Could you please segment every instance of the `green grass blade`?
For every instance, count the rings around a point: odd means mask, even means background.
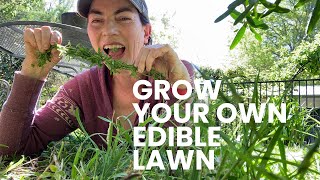
[[[80,146],[79,149],[78,149],[72,165],[71,176],[72,179],[75,179],[77,174],[77,164],[79,163],[82,151],[82,146]]]
[[[310,166],[311,164],[311,159],[316,152],[319,152],[320,138],[319,136],[318,138],[314,144],[312,146],[304,158],[300,166],[299,166],[297,174],[300,174],[300,177],[304,177],[304,175]]]
[[[90,159],[87,166],[88,169],[91,169],[95,166],[94,165],[98,163],[98,158],[100,154],[100,150],[96,150],[96,152],[94,156],[92,156],[94,157]]]
[[[112,148],[112,144],[113,132],[113,126],[114,124],[113,123],[109,123],[109,125],[107,137],[107,141],[108,145],[107,143],[108,147],[106,148],[111,149]]]
[[[231,91],[232,95],[233,102],[231,103],[235,104],[244,102],[243,98],[241,97],[237,91],[235,84],[233,84],[233,83],[226,80],[225,80],[228,86],[228,89]]]
[[[63,153],[64,145],[64,141],[62,141],[61,144],[61,146],[58,153],[58,159],[62,158],[61,157],[62,151]]]
[[[266,165],[268,160],[265,159],[268,159],[270,157],[273,150],[278,140],[280,139],[281,133],[283,129],[284,125],[282,124],[280,124],[278,128],[270,142],[266,152],[264,155],[264,157],[261,163],[260,164],[260,168],[263,169],[264,169]],[[262,172],[258,172],[257,177],[257,179],[260,179],[261,173]]]
[[[11,162],[9,166],[2,172],[0,172],[0,174],[6,174],[19,166],[23,164],[21,163],[23,163],[25,159],[24,156],[19,160],[19,161],[15,163]]]
[[[283,163],[282,163],[284,171],[284,172],[287,178],[288,174],[287,174],[288,172],[287,165],[285,148],[282,140],[280,139],[279,138],[278,143],[280,154],[281,159]]]
[[[77,108],[75,111],[76,119],[81,130],[85,135],[86,137],[90,137],[86,130],[85,129],[80,118],[80,110]],[[97,148],[98,148],[98,147],[94,141],[90,138],[89,138],[93,145]]]
[[[298,163],[293,162],[285,160],[285,162],[281,159],[273,158],[272,157],[266,158],[259,156],[251,156],[252,159],[263,159],[272,161],[282,163],[287,163],[285,164],[291,165],[297,167],[298,167],[302,164],[298,162]],[[317,170],[310,169],[310,167],[308,168],[309,172],[311,172],[315,174],[320,175],[320,172],[316,171]],[[289,178],[289,179],[293,179],[293,176]]]
[[[225,164],[226,164],[227,159],[229,155],[229,151],[226,151],[224,154],[220,164],[219,169],[218,169],[216,178],[219,179],[220,177],[221,172],[223,171],[224,165]]]
[[[104,117],[99,116],[97,117],[104,121],[110,123],[114,123],[112,121]]]

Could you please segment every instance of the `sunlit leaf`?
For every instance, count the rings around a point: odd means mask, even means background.
[[[77,165],[81,158],[82,148],[82,147],[81,145],[78,149],[72,165],[71,174],[71,178],[75,178],[77,174],[78,170],[77,169]]]
[[[266,0],[260,0],[261,4],[265,6],[266,8],[271,9],[275,8],[277,6],[275,4],[271,3]]]
[[[274,9],[271,9],[270,11],[270,9],[262,15],[261,18],[263,18],[269,15],[274,12]]]
[[[263,158],[262,162],[260,164],[260,168],[265,169],[265,167],[267,163],[268,160],[267,160],[271,155],[272,151],[278,140],[281,136],[281,132],[283,131],[283,126],[285,125],[281,124],[276,131],[271,140],[268,144],[268,146],[267,150],[264,155]],[[258,171],[257,178],[257,179],[261,179],[260,178],[261,173],[259,172]]]
[[[56,172],[58,170],[57,166],[53,165],[49,165],[49,167],[51,171],[52,172]]]
[[[0,143],[0,148],[8,148],[8,146],[1,144]]]
[[[249,25],[255,28],[264,29],[262,30],[266,30],[270,27],[262,21],[260,20],[258,20],[249,16],[246,17],[248,24],[249,22]]]
[[[305,156],[303,162],[302,160],[301,164],[298,169],[298,174],[301,173],[302,178],[303,176],[308,169],[311,165],[311,160],[313,156],[316,152],[319,152],[319,149],[318,151],[320,144],[320,137],[318,137],[318,139],[316,141],[312,146]]]
[[[294,8],[298,8],[302,6],[311,1],[313,0],[300,0],[294,7]]]
[[[288,172],[287,167],[287,163],[286,158],[285,147],[282,140],[280,138],[278,141],[278,145],[280,153],[280,155],[282,162],[284,171],[287,176],[287,170]]]
[[[214,22],[217,23],[221,21],[226,18],[226,17],[230,15],[230,14],[233,10],[232,9],[228,9],[228,10],[217,18]]]
[[[250,27],[251,32],[254,33],[256,39],[260,42],[262,41],[262,39],[261,35],[257,32],[256,31],[254,28]]]
[[[250,4],[250,5],[246,7],[245,11],[242,13],[241,14],[235,21],[234,24],[235,25],[242,21],[248,14],[252,8],[253,8],[254,4]]]
[[[307,34],[310,34],[314,29],[315,28],[318,21],[320,17],[320,0],[317,0],[316,4],[314,9],[310,20],[308,25]]]
[[[20,166],[21,166],[25,159],[23,156],[19,161],[15,163],[11,162],[9,166],[3,171],[0,172],[0,174],[5,174]]]
[[[235,10],[231,12],[230,16],[235,20],[238,18],[241,13],[239,11]]]
[[[245,0],[237,0],[233,2],[228,6],[228,9],[232,9],[233,10],[237,7],[245,2]]]
[[[244,0],[237,0],[233,2],[228,6],[228,10],[217,18],[214,22],[217,23],[221,21],[231,14],[235,9],[236,7],[244,3],[246,1]]]
[[[274,7],[274,12],[281,13],[286,13],[290,12],[290,9],[285,8],[278,6],[275,8]]]
[[[243,37],[245,33],[247,26],[247,24],[244,24],[240,29],[236,35],[230,47],[230,50],[234,49]]]

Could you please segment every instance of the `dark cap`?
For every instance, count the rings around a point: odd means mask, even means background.
[[[94,0],[78,0],[77,7],[78,13],[82,16],[86,18],[88,17],[89,10],[92,2]],[[149,21],[148,10],[145,0],[129,0],[136,8],[140,14],[141,13],[146,19],[148,19]]]

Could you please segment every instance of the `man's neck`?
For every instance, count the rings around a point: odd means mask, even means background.
[[[140,79],[132,76],[131,77],[131,72],[126,70],[123,70],[118,73],[113,75],[112,81],[113,85],[113,87],[122,88],[130,90],[132,90],[133,86],[133,85]]]

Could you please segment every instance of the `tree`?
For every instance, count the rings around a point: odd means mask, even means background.
[[[59,3],[55,6],[51,5],[47,6],[46,2],[43,0],[14,0],[10,1],[4,0],[0,0],[0,23],[8,21],[25,20],[41,21],[56,22],[61,22],[60,18],[62,13],[69,11],[72,6],[72,0],[59,0]],[[13,78],[14,72],[21,68],[22,59],[17,58],[13,57],[9,54],[3,51],[0,51],[0,79],[5,79],[11,83]],[[52,87],[58,88],[58,85],[52,85],[52,82],[61,82],[61,77],[55,74],[51,74],[48,76],[56,78],[49,79],[45,86],[43,95],[48,95],[52,96],[52,91],[57,91],[52,89]],[[4,100],[0,100],[0,110],[2,106]],[[42,98],[42,100],[50,97],[45,97],[47,98]]]
[[[14,0],[12,1],[0,0],[0,22],[20,20],[46,21],[51,22],[61,22],[60,18],[62,13],[66,12],[70,9],[72,5],[72,1],[70,0],[59,1],[59,4],[56,6],[46,6],[46,2],[43,0]],[[14,71],[20,68],[20,63],[23,61],[9,56],[3,52],[1,52],[0,57],[1,62],[0,67],[0,78],[10,81],[12,80]]]
[[[47,21],[50,22],[61,22],[60,18],[62,13],[69,11],[71,9],[73,1],[71,0],[67,0],[51,1],[51,3],[54,2],[58,2],[54,5],[45,3],[47,2],[43,0],[30,0],[32,1],[24,0],[14,0],[12,1],[0,0],[0,14],[1,20],[2,22],[6,21],[21,20]]]
[[[273,3],[266,0],[234,0],[228,7],[227,11],[219,17],[217,18],[215,22],[218,22],[230,15],[235,21],[233,25],[242,24],[242,27],[238,31],[230,47],[231,50],[238,44],[243,37],[247,29],[250,29],[255,36],[257,40],[261,41],[261,36],[255,29],[261,29],[266,30],[270,27],[265,23],[266,16],[267,17],[276,13],[285,14],[295,10],[302,6],[306,6],[313,0],[303,0],[295,1],[294,7],[284,7],[283,4],[287,4],[288,0],[277,0]],[[307,29],[306,31],[309,35],[315,28],[317,23],[320,18],[320,0],[314,0],[314,6],[310,20],[309,19]],[[242,10],[238,10],[240,6],[244,6]]]
[[[10,1],[4,0],[0,0],[0,12],[1,22],[2,22],[14,19],[16,18],[18,13],[21,12],[27,12],[34,8],[36,8],[35,9],[40,7],[42,1],[32,0],[31,1],[25,0],[16,0]]]
[[[284,69],[279,65],[284,65],[287,60],[298,46],[304,41],[311,42],[313,41],[316,34],[320,29],[320,24],[318,24],[313,32],[309,34],[305,34],[305,27],[307,26],[309,19],[309,12],[314,8],[314,4],[309,4],[297,9],[293,10],[289,13],[283,14],[272,14],[264,19],[270,23],[268,31],[260,31],[259,33],[263,34],[263,39],[261,42],[257,42],[253,36],[249,33],[245,34],[243,39],[239,46],[239,54],[237,59],[241,61],[242,68],[245,69],[246,75],[252,79],[259,73],[262,80],[281,80],[289,78],[287,74],[292,74],[292,67],[291,71],[283,71]],[[288,0],[285,5],[285,7],[292,7],[296,2],[293,0]],[[310,77],[314,75],[309,75],[305,72],[299,76]],[[292,64],[293,62],[286,67],[290,67],[293,65],[300,65],[298,64]],[[289,72],[286,74],[283,72]]]
[[[275,64],[275,68],[276,68],[273,72],[273,76],[277,78],[294,79],[297,77],[302,78],[306,78],[319,77],[320,61],[319,63],[320,57],[320,33],[317,34],[311,42],[305,41],[301,42],[299,46],[295,48],[295,50],[288,56],[282,57],[281,61],[276,62]],[[281,72],[283,73],[278,73]]]
[[[150,18],[151,23],[153,27],[152,40],[153,38],[153,44],[169,44],[173,47],[171,48],[177,48],[178,40],[177,34],[178,35],[179,34],[179,30],[175,29],[174,24],[173,26],[171,20],[175,15],[175,13],[171,14],[167,14],[169,13],[167,12],[158,17],[152,16]]]

